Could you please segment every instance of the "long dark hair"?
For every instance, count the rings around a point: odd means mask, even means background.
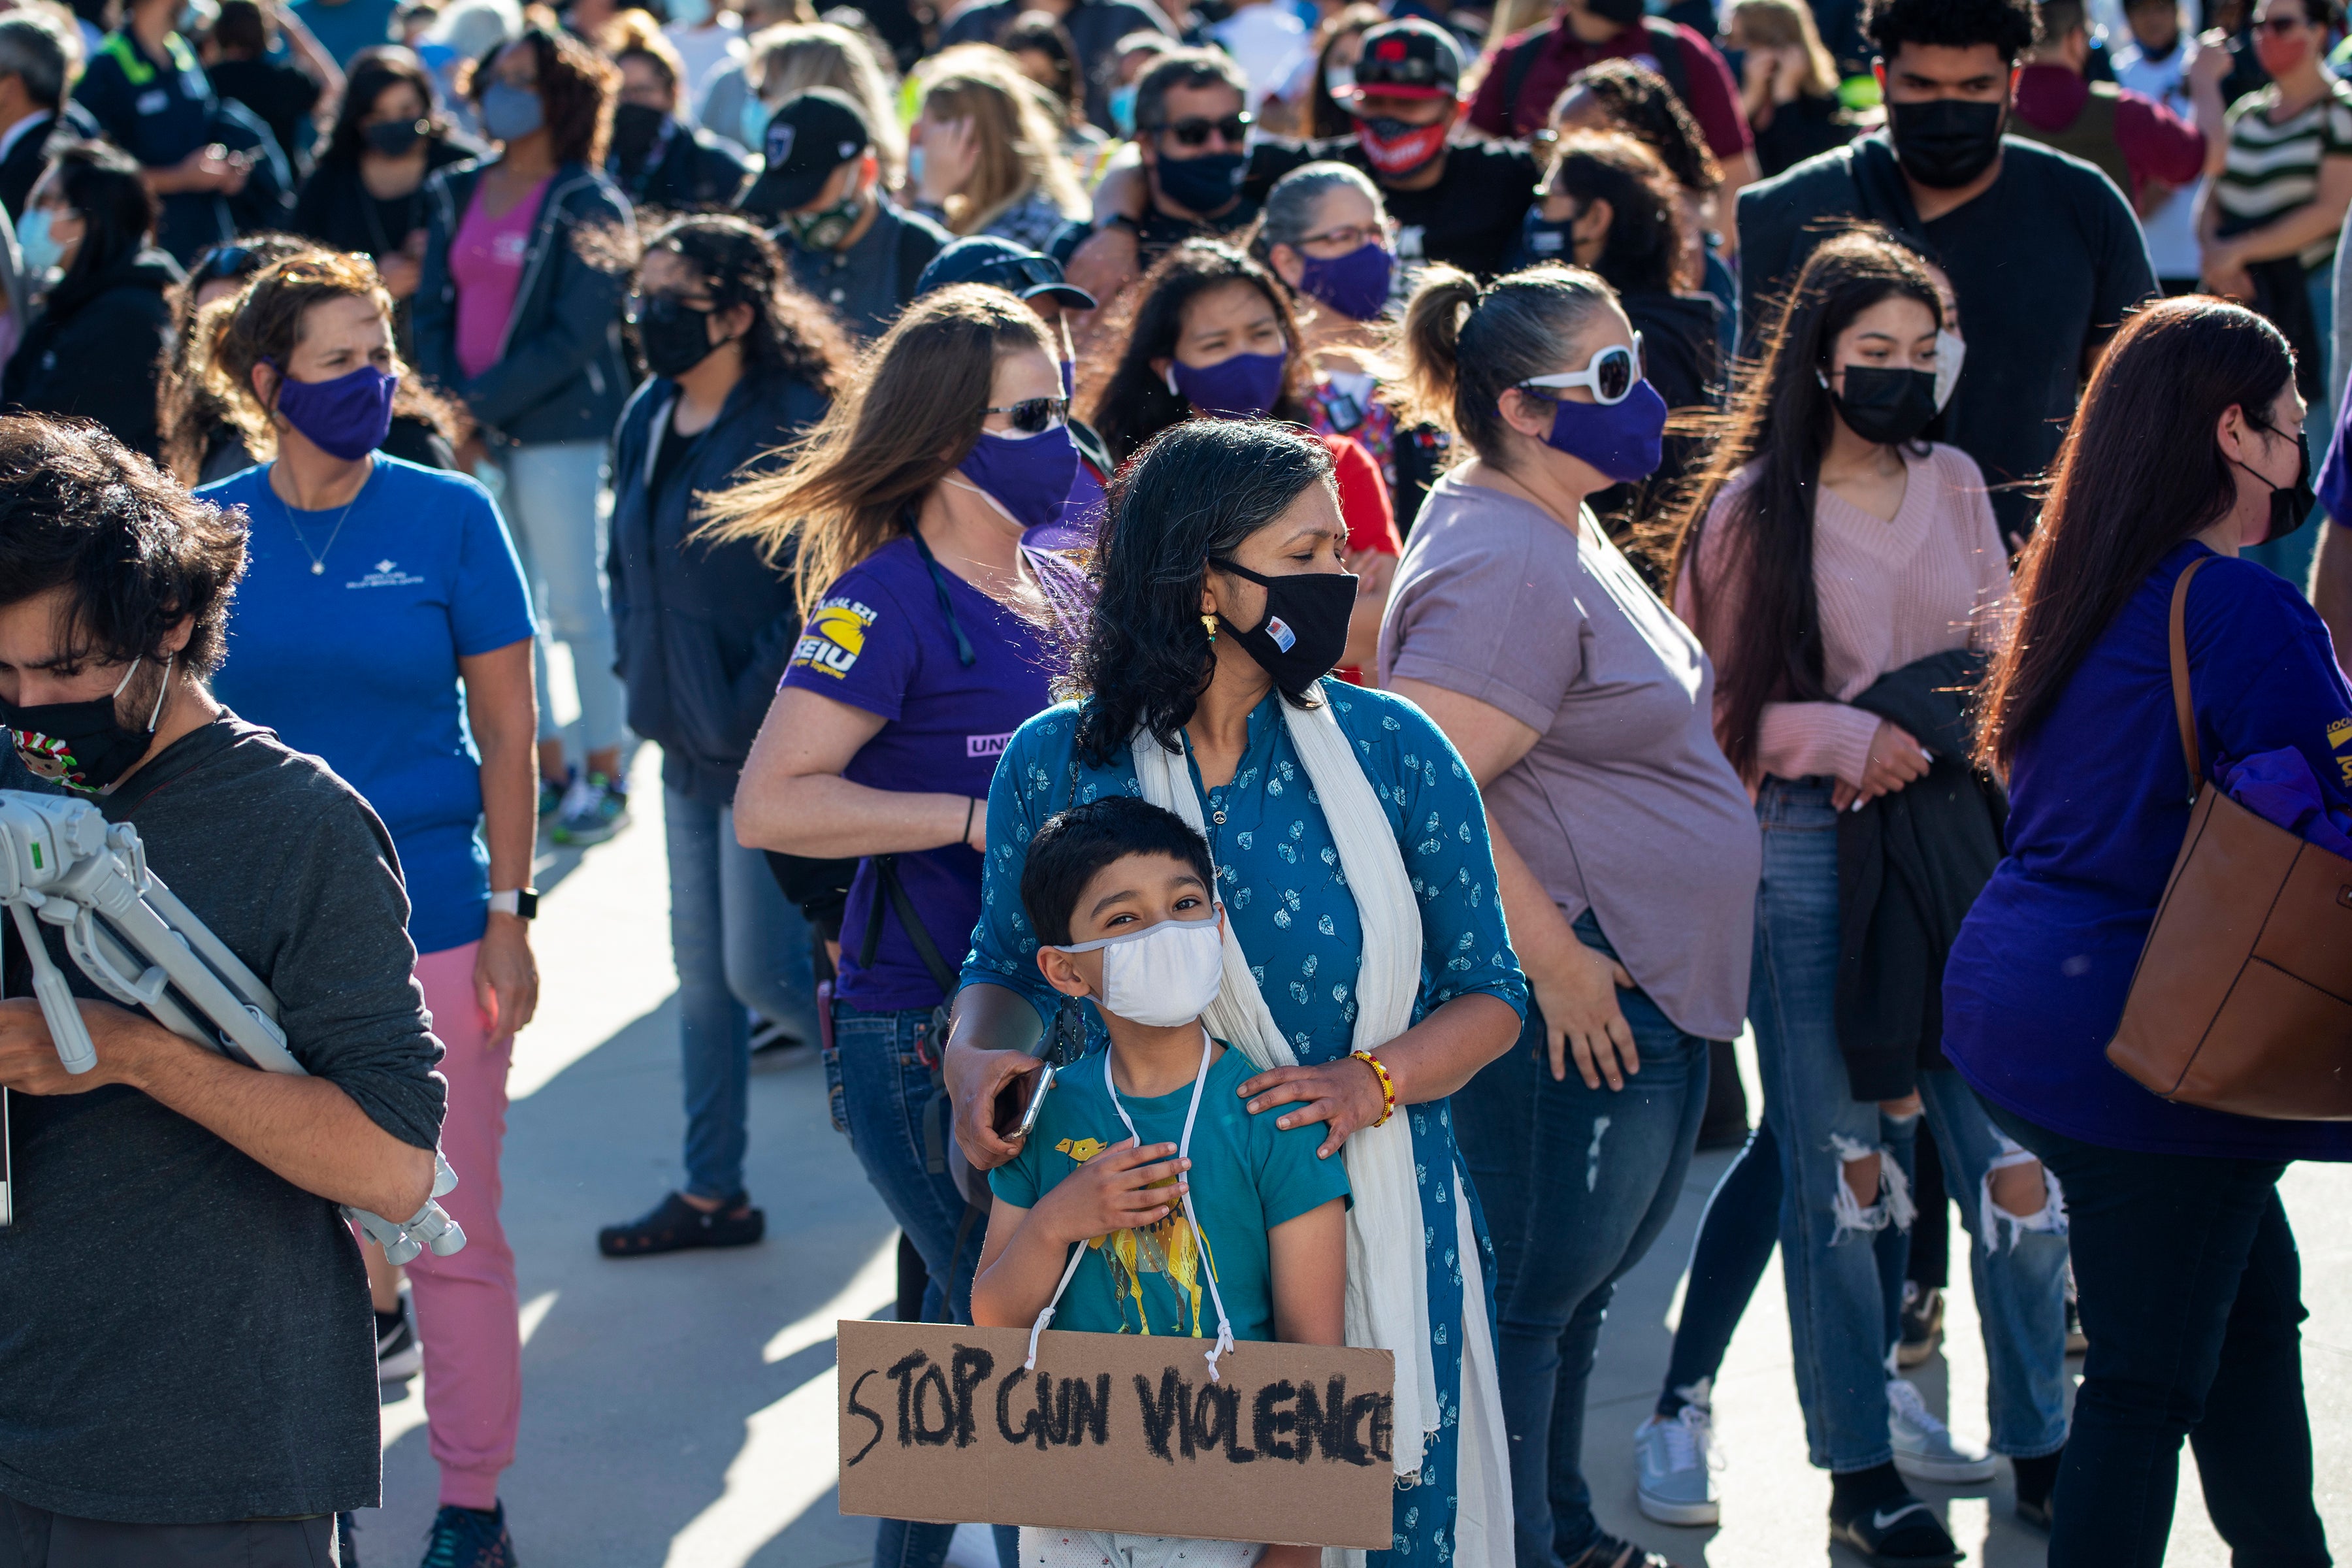
[[[364,150],[362,120],[374,110],[377,100],[393,86],[404,82],[418,93],[433,139],[446,138],[449,129],[443,117],[436,79],[414,52],[402,46],[387,45],[362,49],[349,62],[344,97],[320,160],[356,166]]]
[[[1190,403],[1152,369],[1151,360],[1175,356],[1187,305],[1210,289],[1240,281],[1256,289],[1273,307],[1287,346],[1288,361],[1283,390],[1268,416],[1303,425],[1311,374],[1286,291],[1269,271],[1235,247],[1220,241],[1193,238],[1170,251],[1130,292],[1133,300],[1103,339],[1117,346],[1115,366],[1108,376],[1089,377],[1100,389],[1087,416],[1115,462],[1122,463],[1154,437],[1190,417]]]
[[[1306,431],[1265,422],[1200,419],[1182,422],[1155,437],[1112,479],[1096,562],[1100,590],[1075,670],[1075,684],[1087,696],[1075,733],[1077,748],[1097,765],[1110,766],[1140,727],[1172,747],[1213,675],[1215,658],[1198,610],[1209,561],[1228,559],[1247,538],[1279,517],[1312,485],[1331,483],[1328,448]]]
[[[1584,206],[1596,200],[1608,202],[1612,215],[1608,233],[1591,268],[1621,293],[1672,293],[1691,253],[1694,237],[1685,232],[1675,178],[1650,147],[1624,132],[1574,132],[1562,138],[1550,182],[1551,189]]]
[[[1716,730],[1724,752],[1743,777],[1754,778],[1761,713],[1767,703],[1827,699],[1814,575],[1814,520],[1821,461],[1832,433],[1833,408],[1822,382],[1837,337],[1862,312],[1892,297],[1916,300],[1942,325],[1939,296],[1916,254],[1881,231],[1864,228],[1839,235],[1822,245],[1807,261],[1769,335],[1760,362],[1742,367],[1729,406],[1718,420],[1715,453],[1680,518],[1673,548],[1675,576],[1689,578],[1697,632],[1714,651],[1718,677]],[[1749,481],[1713,523],[1727,530],[1717,582],[1738,582],[1742,596],[1728,625],[1713,612],[1710,592],[1695,566],[1714,503],[1731,481],[1752,465]]]
[[[100,286],[99,279],[147,246],[156,222],[157,204],[143,180],[139,164],[109,142],[80,141],[52,146],[48,156],[58,197],[84,219],[84,235],[71,266],[48,293],[47,309],[59,316],[77,307]]]
[[[2269,409],[2294,377],[2293,351],[2274,325],[2249,310],[2216,298],[2192,297],[2162,300],[2130,318],[2106,349],[2059,450],[2045,506],[2015,578],[2015,630],[1993,664],[1982,700],[1979,762],[2005,772],[2021,741],[2051,714],[2084,657],[2166,553],[2224,517],[2236,502],[2236,471],[2216,444],[2215,428],[2227,409],[2237,405],[2255,428],[2271,429]]]
[[[792,282],[788,267],[774,241],[755,226],[734,215],[698,215],[672,221],[646,242],[646,252],[667,248],[700,274],[719,311],[749,303],[753,320],[742,342],[746,376],[782,375],[797,379],[831,396],[845,380],[854,362],[853,351],[833,319]]]

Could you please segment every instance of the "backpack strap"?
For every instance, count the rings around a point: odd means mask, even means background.
[[[1658,62],[1659,71],[1678,100],[1687,106],[1689,100],[1688,79],[1682,50],[1681,34],[1675,24],[1663,17],[1644,16],[1643,22],[1653,55]]]
[[[1507,132],[1516,135],[1517,131],[1517,107],[1520,96],[1542,46],[1543,38],[1539,36],[1527,40],[1508,54],[1505,62],[1504,103]]]
[[[2196,559],[2184,569],[2177,580],[2170,602],[2168,636],[2170,677],[2176,718],[2189,779],[2188,796],[2193,805],[2203,784],[2200,753],[2197,739],[2184,625],[2190,581],[2211,557]]]

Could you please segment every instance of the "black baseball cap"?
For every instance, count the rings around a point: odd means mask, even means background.
[[[1463,63],[1460,48],[1447,31],[1425,20],[1407,19],[1382,24],[1366,31],[1362,37],[1362,53],[1353,70],[1356,94],[1431,99],[1458,97]]]
[[[865,116],[850,98],[832,89],[813,89],[788,100],[775,110],[763,137],[764,170],[739,201],[739,208],[772,216],[801,209],[815,199],[836,169],[863,153],[873,142]]]
[[[1066,281],[1062,266],[1049,257],[996,236],[978,235],[956,239],[941,249],[921,272],[916,292],[919,297],[952,285],[971,283],[998,287],[1025,300],[1049,294],[1060,303],[1083,311],[1097,308],[1096,297]]]

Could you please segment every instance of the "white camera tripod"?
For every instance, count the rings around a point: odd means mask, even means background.
[[[34,973],[34,989],[64,1067],[72,1074],[86,1073],[97,1064],[96,1051],[64,975],[49,957],[38,923],[58,926],[73,961],[101,990],[127,1006],[143,1008],[171,1031],[252,1068],[303,1076],[277,1021],[278,1004],[268,989],[148,868],[138,833],[128,824],[110,824],[89,801],[19,791],[0,791],[0,900],[14,918]],[[348,1206],[344,1210],[395,1264],[406,1263],[428,1247],[437,1256],[452,1255],[465,1245],[464,1232],[430,1197],[417,1214],[400,1224]],[[13,1222],[4,1091],[0,1093],[0,1226]],[[453,1190],[457,1179],[437,1150],[433,1199]]]

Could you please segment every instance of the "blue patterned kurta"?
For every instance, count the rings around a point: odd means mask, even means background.
[[[1247,745],[1230,784],[1209,791],[1192,766],[1225,908],[1272,1015],[1303,1064],[1331,1062],[1351,1050],[1362,933],[1331,835],[1273,695],[1249,715]],[[1413,1020],[1465,994],[1493,994],[1525,1016],[1528,993],[1505,927],[1482,802],[1472,776],[1446,737],[1413,705],[1390,695],[1328,681],[1324,689],[1387,815],[1421,906],[1424,959]],[[1024,914],[1018,890],[1030,837],[1051,815],[1108,795],[1140,795],[1129,757],[1122,751],[1112,768],[1095,768],[1075,752],[1076,705],[1065,703],[1029,719],[1010,742],[991,785],[982,914],[962,980],[1004,985],[1027,996],[1049,1023],[1062,1002],[1035,968],[1036,940]],[[1380,1568],[1429,1568],[1452,1562],[1462,1358],[1464,1283],[1453,1206],[1457,1181],[1467,1190],[1445,1101],[1407,1107],[1421,1193],[1440,1428],[1424,1453],[1420,1485],[1396,1494],[1394,1550],[1370,1555]],[[1494,1259],[1475,1205],[1472,1218],[1482,1253],[1492,1331]]]

